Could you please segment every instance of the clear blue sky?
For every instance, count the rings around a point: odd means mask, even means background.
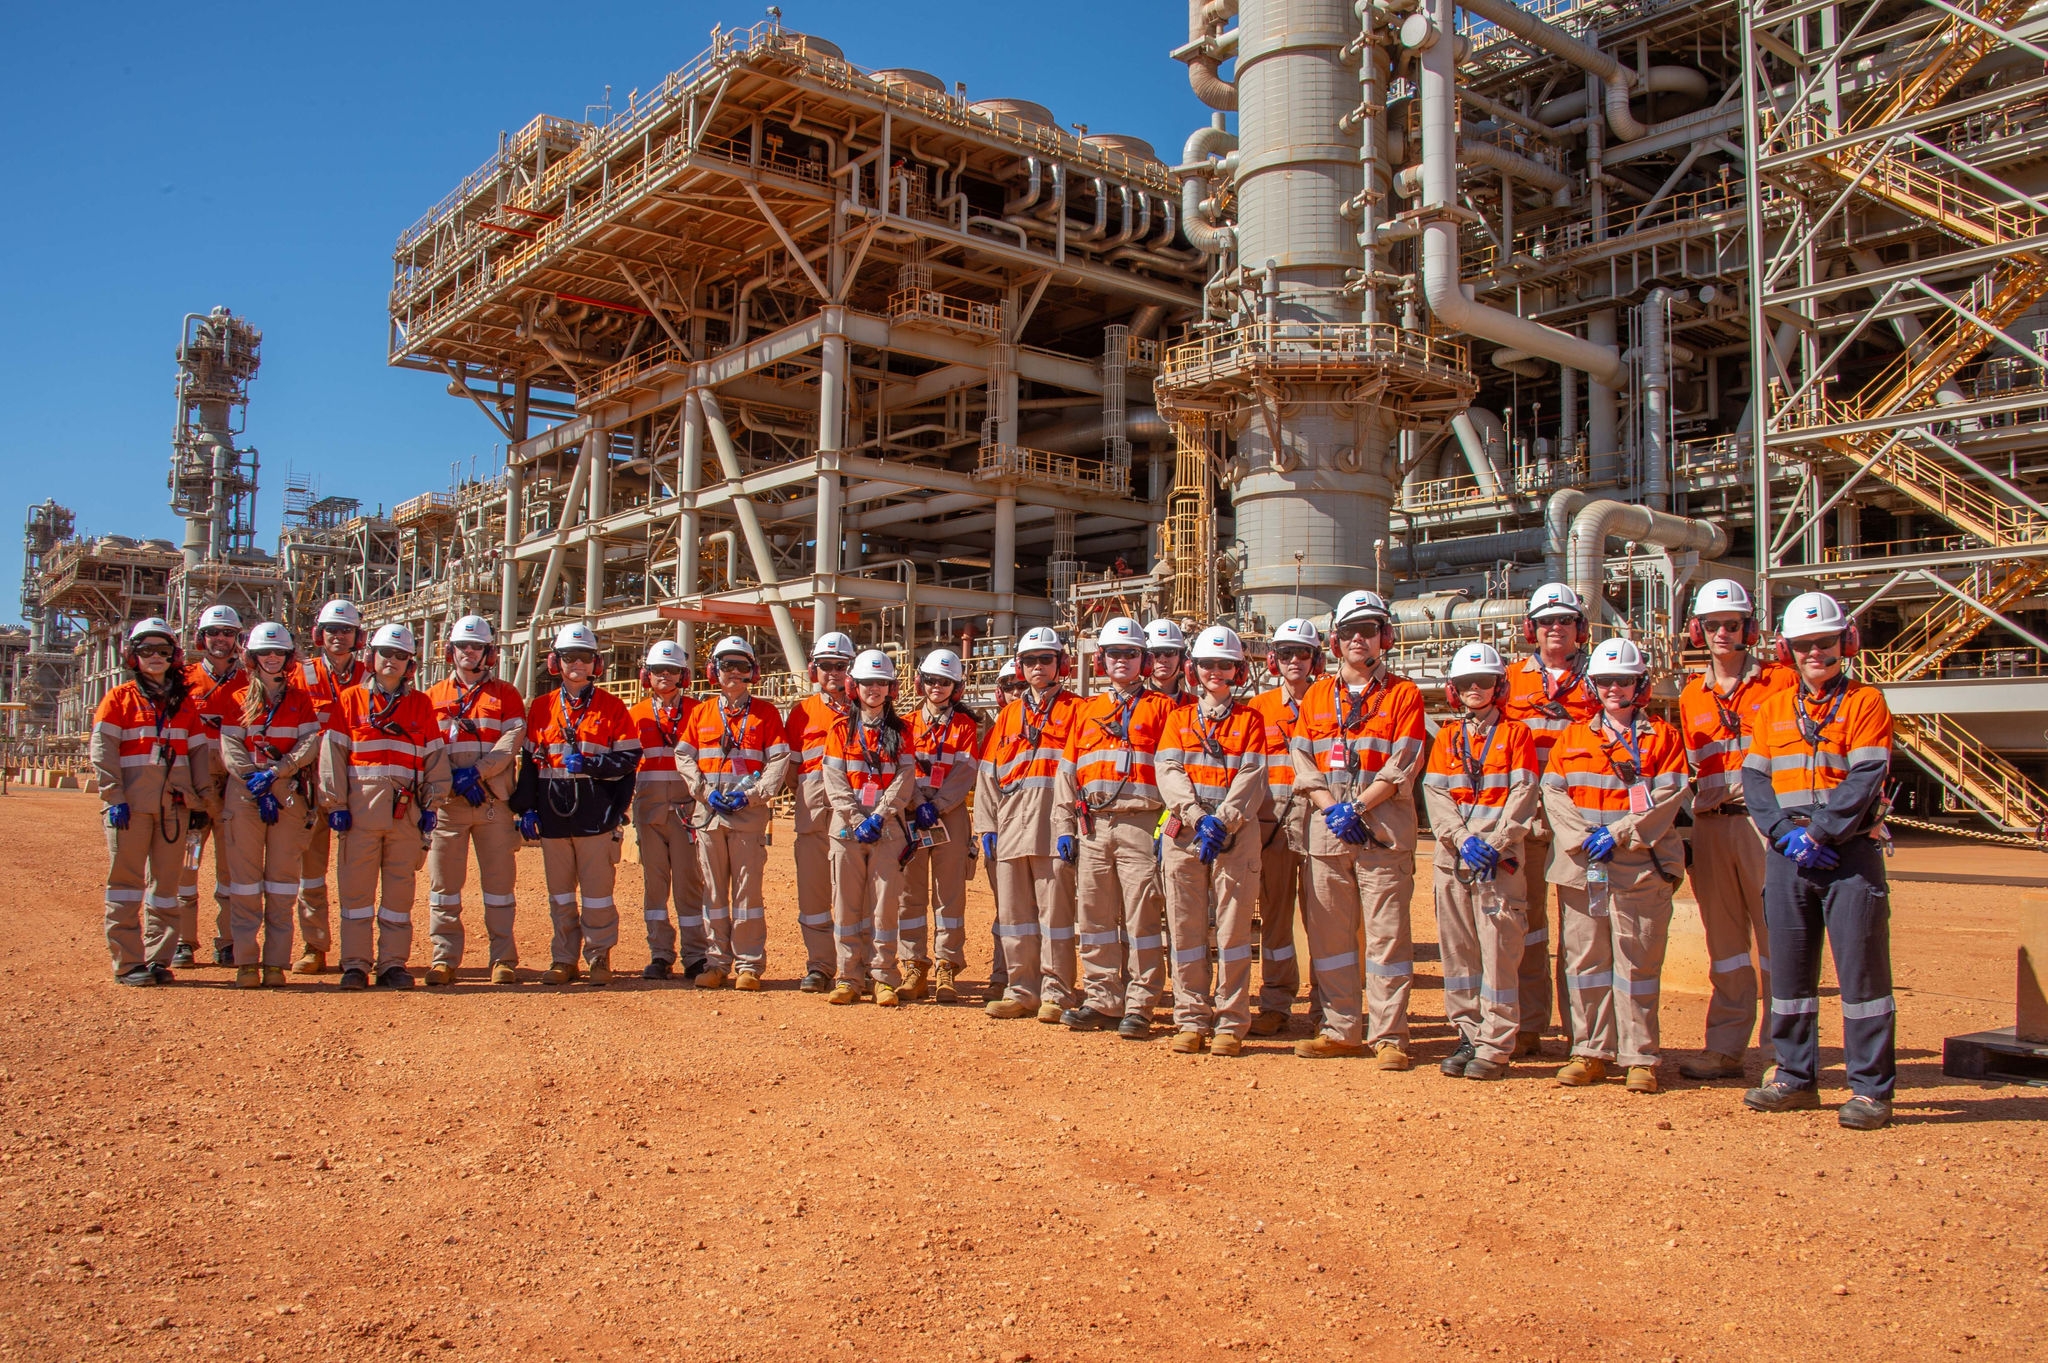
[[[85,3],[13,10],[0,93],[8,138],[0,358],[16,396],[0,458],[8,474],[0,515],[0,619],[17,619],[21,521],[27,506],[51,496],[76,511],[83,531],[182,538],[165,500],[176,344],[182,314],[224,304],[262,328],[265,348],[245,438],[262,452],[259,542],[273,549],[286,469],[317,472],[323,492],[386,505],[447,482],[451,462],[492,461],[494,429],[428,375],[386,368],[386,296],[394,238],[494,149],[497,134],[543,111],[578,118],[612,86],[619,105],[704,49],[712,24],[745,25],[764,17],[759,3],[543,4],[512,0],[482,9],[373,0],[335,7],[240,3]],[[862,67],[910,65],[968,84],[971,97],[1030,97],[1068,121],[1149,138],[1170,158],[1206,114],[1167,52],[1186,38],[1184,0],[784,0],[784,24],[834,40]]]

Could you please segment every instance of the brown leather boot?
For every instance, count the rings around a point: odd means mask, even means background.
[[[1557,1072],[1557,1082],[1563,1086],[1574,1087],[1588,1086],[1602,1082],[1608,1076],[1608,1065],[1604,1060],[1592,1057],[1576,1056]]]
[[[929,977],[927,966],[921,963],[913,962],[903,970],[903,982],[896,992],[899,998],[906,1003],[921,1000],[927,994]]]
[[[942,962],[936,965],[934,972],[933,996],[935,1001],[941,1003],[951,1003],[957,1000],[958,994],[954,969],[950,964]]]
[[[576,962],[553,962],[541,978],[543,985],[563,985],[574,982],[580,977],[580,971]]]
[[[1295,1044],[1294,1053],[1297,1057],[1314,1059],[1362,1056],[1365,1052],[1364,1043],[1347,1042],[1319,1035]]]
[[[304,949],[294,968],[294,973],[305,975],[315,975],[325,972],[325,952],[308,947]]]

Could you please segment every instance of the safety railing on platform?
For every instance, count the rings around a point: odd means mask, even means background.
[[[1012,481],[1031,485],[1121,497],[1129,495],[1129,469],[1097,459],[1055,453],[1004,444],[993,444],[980,447],[975,478],[987,481]]]
[[[1004,329],[1004,308],[1002,302],[987,302],[957,297],[926,288],[912,288],[896,291],[889,299],[889,316],[893,323],[926,323],[946,328],[1000,336]]]
[[[1397,359],[1460,376],[1470,375],[1470,349],[1462,342],[1386,323],[1308,323],[1259,321],[1235,328],[1209,333],[1167,348],[1159,373],[1163,382],[1187,381],[1205,372],[1228,368],[1239,362],[1275,359],[1300,364],[1329,363],[1334,367]]]

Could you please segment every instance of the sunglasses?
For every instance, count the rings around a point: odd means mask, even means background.
[[[583,650],[569,650],[558,653],[558,660],[564,664],[576,663],[587,664],[594,664],[597,660],[597,653]]]
[[[1788,646],[1793,652],[1812,652],[1833,650],[1840,646],[1842,637],[1838,635],[1830,636],[1815,636],[1794,640],[1787,640]]]
[[[656,666],[649,669],[650,674],[657,677],[672,679],[680,679],[682,672],[680,668],[669,666]]]
[[[1148,651],[1150,658],[1155,662],[1164,660],[1181,658],[1185,656],[1184,651],[1177,649],[1156,649]]]
[[[1103,656],[1107,659],[1115,661],[1132,661],[1144,656],[1143,650],[1126,647],[1110,647],[1102,650]]]
[[[1315,651],[1303,646],[1289,646],[1274,650],[1274,657],[1281,662],[1302,662],[1312,660]]]
[[[1619,677],[1610,676],[1588,678],[1597,689],[1626,688],[1632,690],[1639,686],[1640,678],[1623,676]]]
[[[380,659],[389,660],[410,661],[412,655],[402,650],[387,647],[375,649],[373,654]]]
[[[458,652],[473,652],[482,653],[490,646],[472,641],[460,641],[451,646]]]
[[[721,659],[717,664],[717,670],[722,673],[751,673],[754,669],[754,664],[748,660],[740,659]]]
[[[1740,620],[1726,621],[1702,620],[1701,624],[1703,632],[1710,633],[1742,633],[1746,626],[1746,622]]]
[[[140,646],[135,651],[138,657],[167,659],[174,656],[174,651],[171,647],[162,645]]]
[[[850,671],[850,664],[844,662],[822,661],[815,664],[820,671],[829,674],[842,674]]]
[[[1059,658],[1058,653],[1046,652],[1021,655],[1018,660],[1020,667],[1056,666]]]
[[[221,638],[232,639],[239,637],[239,631],[225,627],[210,627],[199,631],[197,637],[202,640]]]

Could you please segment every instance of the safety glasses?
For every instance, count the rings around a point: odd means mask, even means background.
[[[1313,658],[1314,651],[1304,646],[1284,646],[1275,650],[1273,655],[1277,661],[1284,663],[1306,662]]]
[[[1836,635],[1813,636],[1799,639],[1787,640],[1788,647],[1794,652],[1818,652],[1835,650],[1841,646],[1842,636]]]
[[[239,631],[226,627],[209,627],[198,631],[196,637],[202,641],[217,639],[234,639],[239,637]]]
[[[411,661],[412,655],[402,650],[386,647],[373,650],[375,658],[385,660]]]
[[[1059,656],[1056,652],[1038,652],[1022,655],[1018,659],[1019,667],[1051,667],[1057,665]]]
[[[168,659],[174,656],[174,650],[168,645],[145,645],[137,647],[135,651],[138,657]]]
[[[575,663],[589,665],[594,665],[597,660],[597,654],[586,650],[572,649],[559,652],[557,656],[561,663],[566,664]]]
[[[821,672],[828,674],[843,674],[850,671],[850,664],[843,661],[820,661],[814,664]]]
[[[683,674],[680,668],[669,666],[655,666],[647,669],[652,676],[674,680],[679,680]]]
[[[1598,690],[1623,689],[1633,691],[1640,683],[1641,679],[1633,676],[1607,676],[1605,677],[1588,677],[1589,682]]]
[[[1712,634],[1724,633],[1739,634],[1745,630],[1745,623],[1742,619],[1722,620],[1703,618],[1701,622],[1702,632]]]
[[[1127,647],[1110,647],[1102,649],[1102,655],[1107,659],[1113,661],[1133,661],[1144,656],[1143,650]]]
[[[719,673],[751,674],[754,669],[753,663],[743,658],[721,658],[716,665]]]

